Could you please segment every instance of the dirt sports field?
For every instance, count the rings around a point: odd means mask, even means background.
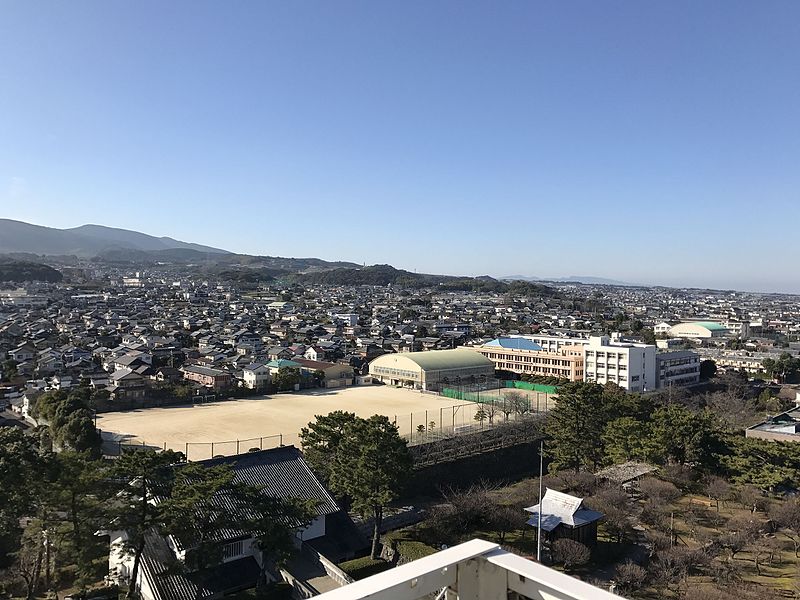
[[[185,451],[193,461],[217,455],[243,452],[253,447],[270,448],[282,444],[299,444],[298,435],[300,429],[319,415],[324,415],[336,410],[351,411],[365,418],[380,413],[395,421],[402,435],[409,435],[422,425],[433,430],[457,428],[476,424],[474,417],[479,405],[430,394],[386,386],[368,385],[338,389],[312,391],[194,405],[145,409],[98,414],[97,425],[103,432],[106,448],[120,441],[127,443],[144,443],[149,446]]]

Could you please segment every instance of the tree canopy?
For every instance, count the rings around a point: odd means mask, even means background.
[[[357,419],[355,413],[340,411],[335,411],[325,415],[317,415],[314,421],[309,423],[307,427],[302,428],[300,434],[301,445],[305,460],[323,482],[329,482],[333,466],[335,462],[339,447],[347,428],[353,425]]]
[[[350,499],[354,509],[364,515],[372,515],[374,522],[371,556],[377,558],[379,535],[384,507],[398,496],[411,471],[412,459],[405,440],[400,437],[396,426],[385,416],[376,415],[365,420],[349,413],[339,413],[317,418],[317,424],[312,423],[304,431],[304,449],[311,450],[312,462],[319,467],[324,449],[332,451],[328,457],[330,467],[322,470],[328,472],[329,483],[333,491]]]

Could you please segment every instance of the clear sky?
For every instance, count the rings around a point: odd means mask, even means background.
[[[800,4],[797,0],[472,2],[420,1],[78,1],[3,0],[0,9],[0,216],[59,228],[94,223],[128,228],[248,253],[350,260],[439,273],[548,276],[593,275],[635,282],[800,291],[799,247],[794,238],[800,218]]]

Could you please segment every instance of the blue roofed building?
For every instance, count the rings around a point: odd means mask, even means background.
[[[526,338],[518,337],[504,337],[502,338],[497,338],[482,345],[485,347],[494,347],[506,349],[510,349],[534,351],[541,351],[542,347],[538,344]]]

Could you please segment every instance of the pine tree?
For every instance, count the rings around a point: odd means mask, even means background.
[[[119,484],[113,519],[117,528],[127,533],[127,539],[123,545],[123,551],[133,555],[133,563],[128,598],[133,598],[137,594],[136,585],[147,533],[162,524],[162,507],[156,503],[155,498],[170,497],[174,476],[174,465],[183,460],[183,455],[170,451],[160,452],[135,450],[123,453],[115,462],[112,471],[112,476]]]
[[[601,386],[588,383],[572,383],[560,387],[557,404],[550,413],[546,432],[552,441],[549,445],[552,459],[551,467],[556,470],[570,469],[577,472],[582,468],[588,466],[596,467],[602,463],[604,455],[602,437],[606,421],[606,400]]]
[[[373,559],[378,558],[378,546],[384,507],[396,498],[409,475],[412,467],[412,458],[405,439],[401,438],[395,425],[385,416],[376,415],[367,419],[357,419],[345,429],[332,470],[330,484],[334,491],[351,498],[354,509],[363,515],[372,514],[374,521],[371,555]]]

